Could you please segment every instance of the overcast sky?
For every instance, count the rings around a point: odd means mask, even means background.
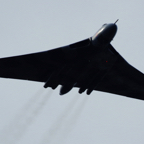
[[[78,95],[78,89],[74,89],[64,96],[59,96],[59,86],[56,90],[46,89],[43,88],[44,83],[33,82],[18,80],[0,78],[0,143],[3,144],[92,144],[96,143],[105,144],[144,144],[144,101],[124,97],[112,94],[94,91],[90,96],[86,96],[86,94]],[[144,73],[144,48],[143,44],[144,40],[144,19],[143,21],[144,11],[143,6],[144,4],[142,0],[116,0],[118,1],[110,0],[87,0],[83,1],[73,0],[11,0],[0,0],[0,57],[5,57],[43,51],[73,43],[92,36],[104,23],[112,23],[119,19],[118,24],[118,31],[115,38],[111,43],[120,54],[131,64]]]

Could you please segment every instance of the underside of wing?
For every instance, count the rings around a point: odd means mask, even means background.
[[[30,54],[18,56],[11,57],[5,58],[1,58],[0,61],[0,77],[6,78],[10,78],[19,79],[36,81],[45,82],[47,78],[50,74],[53,71],[59,69],[64,62],[64,59],[63,54],[61,48],[59,48],[57,49],[51,50],[43,52]]]
[[[107,92],[121,95],[138,99],[140,99],[144,100],[144,74],[139,71],[133,67],[128,63],[119,55],[117,60],[113,66],[108,72],[98,85],[95,90]],[[111,50],[116,52],[111,45],[110,48]]]
[[[83,51],[85,51],[90,44],[90,39],[86,39],[86,40],[81,41],[70,45],[54,49],[42,52],[35,53],[17,56],[9,57],[0,59],[0,77],[7,78],[20,79],[25,80],[29,80],[42,82],[46,82],[49,78],[53,76],[54,77],[58,75],[59,74],[58,78],[57,76],[56,84],[63,84],[63,80],[60,80],[59,78],[62,74],[63,78],[65,74],[67,70],[67,69],[76,63],[77,59],[79,59],[79,54],[83,53]]]

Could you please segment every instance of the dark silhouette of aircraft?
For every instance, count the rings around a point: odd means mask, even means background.
[[[62,47],[42,52],[35,53],[5,58],[0,58],[0,77],[6,78],[10,78],[44,82],[44,88],[50,87],[54,90],[58,85],[62,85],[60,91],[60,95],[66,94],[68,92],[74,87],[79,88],[79,93],[83,93],[85,90],[88,95],[94,90],[96,90],[111,93],[144,100],[144,75],[139,71],[130,65],[113,47],[110,43],[114,37],[117,31],[116,22],[109,24],[104,24],[98,31],[95,35],[89,38],[79,42]]]

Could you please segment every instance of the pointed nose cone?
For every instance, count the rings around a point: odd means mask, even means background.
[[[111,41],[115,35],[117,31],[117,25],[115,24],[109,24],[104,28],[103,35],[107,40]]]

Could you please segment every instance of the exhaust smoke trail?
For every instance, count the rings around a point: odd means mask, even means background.
[[[82,97],[82,101],[79,103],[78,104],[77,108],[75,108],[76,103],[77,103],[79,97],[81,97],[77,94],[68,106],[68,107],[65,108],[65,111],[61,114],[57,120],[51,127],[45,136],[44,140],[43,140],[42,144],[47,144],[47,143],[49,144],[60,143],[58,144],[62,143],[62,142],[68,135],[71,131],[78,119],[87,101],[88,97],[89,96],[86,96]],[[69,119],[67,118],[70,117]]]
[[[68,117],[72,110],[75,104],[78,100],[79,96],[78,98],[78,93],[77,96],[76,94],[72,100],[65,109],[59,116],[58,118],[46,133],[41,143],[42,144],[51,144],[51,143],[56,136],[59,131],[64,124],[65,123],[65,119]]]
[[[38,91],[28,102],[22,109],[19,113],[10,124],[7,128],[6,128],[1,132],[3,133],[2,140],[0,140],[0,143],[9,144],[15,144],[23,135],[32,122],[33,122],[38,114],[39,114],[43,107],[50,98],[52,93],[52,90],[49,90],[49,92],[47,94],[43,95],[43,89],[42,89]]]
[[[60,135],[58,137],[55,143],[59,143],[59,144],[64,142],[64,141],[68,136],[73,129],[75,127],[78,120],[81,114],[82,113],[87,101],[89,97],[88,95],[84,95],[83,97],[82,95],[82,99],[81,101],[78,105],[77,107],[73,112],[68,120],[66,121],[64,126],[63,129],[61,129]]]

